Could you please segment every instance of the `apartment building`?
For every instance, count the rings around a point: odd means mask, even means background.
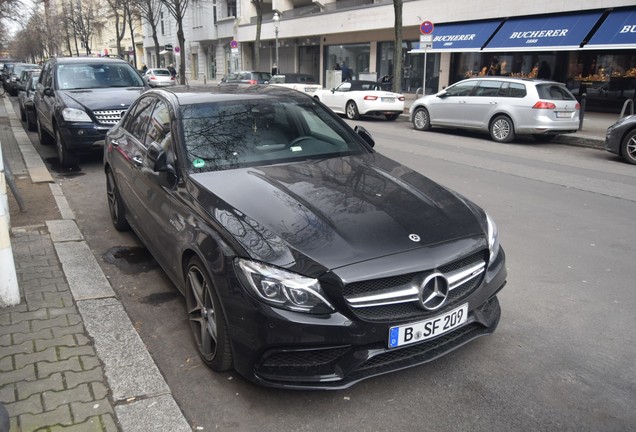
[[[632,0],[594,0],[535,2],[516,0],[500,2],[449,0],[413,0],[403,2],[403,91],[412,92],[424,85],[428,94],[466,77],[482,74],[495,59],[501,75],[536,77],[541,64],[550,78],[565,82],[573,91],[595,96],[633,96],[636,85],[636,8]],[[325,85],[328,72],[344,61],[353,72],[354,78],[376,79],[391,74],[394,61],[394,7],[391,0],[270,0],[264,4],[260,43],[256,46],[256,9],[251,0],[202,0],[191,4],[185,22],[186,42],[185,53],[177,51],[176,24],[165,11],[160,25],[161,63],[176,63],[178,56],[185,55],[187,77],[210,80],[219,79],[230,71],[245,69],[270,71],[275,63],[276,33],[278,29],[279,71],[311,73]],[[154,64],[155,49],[146,25],[143,43],[146,64]],[[431,45],[420,46],[421,24],[426,21],[433,23]],[[254,50],[259,50],[260,64],[254,65]],[[273,18],[275,12],[281,16],[276,28]],[[426,56],[426,80],[424,84],[424,60]]]

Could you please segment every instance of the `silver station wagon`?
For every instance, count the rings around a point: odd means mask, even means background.
[[[560,134],[577,132],[579,125],[580,105],[564,84],[552,81],[497,76],[489,77],[470,78],[459,82],[434,95],[427,95],[416,100],[410,109],[410,119],[415,129],[425,131],[434,126],[470,129],[489,132],[492,139],[497,142],[510,142],[518,135],[532,135],[537,141],[546,142]]]

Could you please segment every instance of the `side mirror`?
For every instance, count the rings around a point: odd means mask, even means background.
[[[355,126],[354,130],[370,147],[374,147],[375,143],[375,142],[371,135],[364,127],[360,126]]]
[[[176,179],[176,171],[172,164],[167,162],[167,153],[161,148],[160,144],[156,142],[152,142],[148,148],[146,156],[149,161],[151,166],[153,166],[153,171],[158,173],[163,172],[169,173]]]
[[[54,94],[51,88],[49,87],[45,87],[43,91],[44,95],[51,97],[54,95]]]
[[[447,91],[443,91],[441,92],[436,95],[438,98],[442,98],[442,99],[448,96],[449,95],[445,92]]]
[[[333,93],[335,93],[335,88],[332,88],[331,91]]]

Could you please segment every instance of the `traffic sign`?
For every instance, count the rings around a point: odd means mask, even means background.
[[[238,42],[236,40],[232,40],[230,43],[230,47],[234,49],[238,48]]]
[[[434,29],[434,24],[430,21],[425,21],[421,23],[420,27],[420,31],[421,33],[426,35],[428,34],[432,34]]]

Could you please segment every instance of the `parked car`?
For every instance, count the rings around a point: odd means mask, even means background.
[[[8,76],[6,80],[6,84],[5,89],[11,96],[17,96],[19,88],[20,78],[23,71],[32,70],[41,70],[40,66],[36,64],[16,63],[13,68],[11,72]]]
[[[204,362],[217,372],[233,369],[254,382],[274,387],[340,389],[366,378],[430,361],[476,338],[494,332],[501,313],[496,295],[506,282],[505,258],[493,220],[473,202],[373,150],[373,139],[364,128],[351,129],[343,120],[307,95],[271,86],[179,87],[153,89],[143,94],[107,135],[104,156],[108,203],[114,228],[125,231],[130,225],[183,295],[194,341]]]
[[[35,109],[33,101],[35,91],[39,77],[39,73],[32,72],[29,76],[24,85],[20,82],[20,89],[18,93],[18,101],[21,120],[26,121],[27,129],[31,131],[36,129],[36,118]]]
[[[607,129],[605,144],[605,149],[609,152],[619,155],[623,160],[631,164],[636,164],[636,115],[630,115],[622,118]]]
[[[269,81],[270,84],[288,88],[307,93],[311,95],[316,91],[322,89],[322,87],[311,74],[289,73],[287,74],[280,74],[272,76]]]
[[[564,84],[551,81],[498,76],[467,79],[454,84],[436,94],[422,97],[416,100],[410,108],[410,118],[415,129],[425,131],[434,126],[470,129],[480,131],[488,131],[493,140],[499,142],[510,142],[518,135],[532,135],[537,141],[548,142],[558,134],[573,133],[578,130],[580,105]]]
[[[172,75],[168,69],[164,68],[150,68],[144,73],[142,77],[144,81],[148,86],[153,87],[157,87],[172,86],[176,85],[176,78]]]
[[[357,119],[362,115],[384,115],[387,120],[396,120],[404,111],[404,95],[383,90],[380,83],[373,81],[361,81],[347,81],[343,82],[333,89],[329,90],[325,89],[316,91],[313,96],[319,100],[335,112],[341,114],[345,114],[348,119]]]
[[[60,162],[63,166],[72,166],[78,163],[78,155],[101,147],[107,131],[120,120],[121,116],[131,104],[146,88],[142,79],[135,69],[127,61],[111,58],[68,57],[70,58],[53,58],[45,62],[34,97],[37,120],[37,127],[40,143],[44,145],[55,144]]]
[[[219,83],[220,86],[230,84],[250,85],[261,84],[267,84],[271,78],[271,74],[268,72],[246,71],[240,71],[226,75]]]

